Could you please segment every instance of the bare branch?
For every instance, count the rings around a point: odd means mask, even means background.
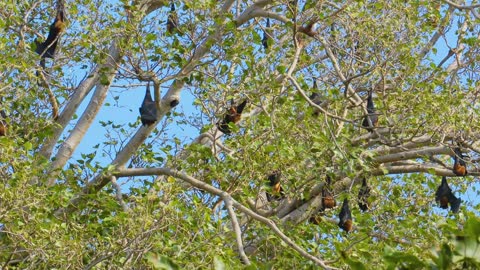
[[[117,182],[115,176],[112,176],[110,181],[115,189],[116,194],[116,198],[119,203],[122,207],[123,211],[125,211],[125,212],[129,210],[128,206],[127,206],[123,200],[122,195],[121,188]]]
[[[225,203],[228,212],[231,219],[232,225],[233,228],[236,236],[236,240],[238,249],[243,262],[247,265],[251,264],[248,258],[245,253],[242,238],[242,233],[235,213],[232,206],[232,202],[230,197],[224,197],[223,199]]]
[[[480,4],[476,4],[467,6],[461,5],[451,1],[447,0],[443,0],[443,1],[451,6],[457,8],[455,9],[467,10],[471,10],[480,7]]]

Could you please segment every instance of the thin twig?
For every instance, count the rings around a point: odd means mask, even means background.
[[[119,185],[116,180],[116,177],[114,176],[112,176],[110,181],[115,189],[116,193],[116,198],[119,203],[124,211],[128,211],[129,209],[128,207],[123,200],[122,195],[121,189]]]

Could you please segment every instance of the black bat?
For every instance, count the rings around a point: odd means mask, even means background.
[[[448,209],[448,204],[450,204],[451,211],[454,213],[458,213],[461,202],[461,199],[458,198],[453,194],[451,189],[448,184],[446,176],[442,176],[442,181],[436,192],[435,197],[436,202],[439,203],[441,209]]]
[[[267,199],[269,202],[273,200],[279,201],[280,200],[284,198],[284,193],[280,183],[281,175],[280,171],[276,171],[271,174],[268,176],[269,184],[270,188],[271,186],[272,194],[268,192],[266,193]]]
[[[156,105],[152,98],[149,87],[149,84],[147,84],[145,97],[140,108],[139,108],[141,119],[142,125],[150,125],[156,122],[157,120],[157,110]]]
[[[467,175],[468,172],[467,171],[466,165],[463,154],[461,151],[462,150],[458,147],[454,148],[455,155],[454,156],[454,160],[453,173],[458,176],[463,176]]]
[[[370,196],[370,192],[371,190],[367,183],[367,182],[366,178],[363,178],[362,185],[359,190],[358,197],[358,203],[359,207],[362,211],[366,211],[369,209],[368,198]]]
[[[343,204],[341,210],[339,214],[339,221],[338,226],[347,232],[350,232],[353,228],[353,222],[351,212],[349,205],[348,199],[346,197],[343,202]]]
[[[229,123],[236,123],[240,121],[241,117],[241,115],[247,103],[247,100],[244,100],[242,103],[237,106],[233,105],[229,108],[223,120],[220,124],[217,124],[219,130],[225,134],[230,134],[231,132],[229,125]]]
[[[271,40],[271,34],[268,30],[270,27],[270,21],[268,17],[267,20],[266,25],[265,29],[266,28],[263,33],[262,44],[264,48],[264,49],[268,49],[269,45],[269,40]]]
[[[317,105],[321,106],[322,100],[321,96],[318,92],[318,88],[315,76],[313,79],[312,92],[312,93],[309,97],[310,100]],[[316,108],[315,107],[313,114],[315,117],[319,115],[320,112],[321,111]]]
[[[62,31],[63,32],[65,28],[64,17],[64,13],[63,8],[58,8],[56,16],[54,22],[51,24],[47,38],[44,42],[40,43],[37,39],[35,40],[36,48],[35,52],[41,56],[41,66],[45,69],[45,58],[53,58],[56,50],[59,37]]]
[[[442,179],[442,181],[436,192],[435,197],[436,202],[439,203],[441,209],[446,209],[448,208],[449,198],[448,200],[450,193],[451,195],[451,190],[447,182],[447,180],[445,176],[443,176]]]
[[[368,131],[373,132],[373,127],[376,127],[378,124],[378,116],[376,115],[376,111],[374,105],[372,95],[372,91],[369,91],[368,97],[367,100],[367,109],[368,115],[364,117],[362,124],[363,127],[367,128]]]
[[[171,35],[177,27],[178,23],[178,17],[175,11],[175,6],[173,2],[171,4],[171,8],[167,21],[167,30]]]

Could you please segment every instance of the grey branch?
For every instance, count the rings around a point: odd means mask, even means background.
[[[209,193],[223,198],[227,198],[231,200],[232,205],[245,214],[262,223],[271,228],[274,233],[285,242],[285,243],[304,257],[314,262],[325,269],[338,269],[326,265],[324,261],[310,254],[299,246],[281,231],[273,221],[258,214],[236,201],[226,192],[194,178],[186,174],[179,171],[167,168],[146,168],[144,169],[127,169],[121,170],[114,175],[118,177],[154,175],[168,175],[182,180],[187,182],[194,187],[205,191]]]

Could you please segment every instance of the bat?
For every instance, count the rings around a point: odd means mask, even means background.
[[[173,34],[174,30],[177,28],[178,22],[178,17],[175,11],[175,6],[173,1],[171,4],[171,8],[167,21],[167,31],[171,34]]]
[[[346,197],[343,202],[343,204],[341,210],[339,214],[339,221],[338,225],[339,227],[347,232],[350,232],[353,228],[353,222],[351,213],[348,200]]]
[[[314,21],[310,21],[305,27],[303,26],[298,27],[298,32],[304,33],[306,35],[311,37],[315,37],[316,34],[317,36],[317,31],[318,23],[315,19]]]
[[[262,44],[265,50],[268,49],[270,40],[272,39],[271,36],[271,32],[267,30],[270,28],[270,21],[268,17],[267,19],[266,26],[264,31],[263,33]]]
[[[447,182],[447,180],[445,176],[443,178],[442,176],[442,181],[436,192],[435,197],[436,202],[439,203],[441,209],[446,209],[448,208],[449,198],[450,193],[451,195],[451,190]]]
[[[157,120],[157,110],[156,105],[152,98],[149,87],[149,83],[148,82],[146,89],[146,93],[144,99],[140,108],[139,109],[142,125],[149,125],[154,124]]]
[[[362,185],[359,190],[358,197],[358,203],[359,207],[362,211],[366,211],[369,209],[368,198],[370,196],[370,192],[371,190],[367,183],[367,182],[366,178],[363,178]]]
[[[362,123],[362,126],[366,128],[369,132],[373,132],[373,127],[376,127],[378,124],[378,116],[376,115],[376,111],[374,105],[372,95],[372,91],[369,91],[368,97],[367,100],[367,110],[368,114],[364,119]]]
[[[232,100],[232,105],[228,110],[223,120],[220,124],[217,124],[219,130],[225,134],[230,134],[231,132],[229,125],[229,123],[236,123],[240,121],[241,117],[241,115],[247,103],[247,100],[244,100],[242,103],[237,106],[234,105]]]
[[[278,201],[284,198],[284,193],[280,183],[281,175],[279,171],[276,171],[271,174],[268,176],[269,184],[270,188],[271,186],[272,194],[268,192],[266,193],[267,199],[270,203],[273,199],[274,200]]]
[[[43,42],[39,42],[36,38],[35,42],[36,46],[36,53],[40,55],[41,57],[40,65],[45,69],[45,58],[54,58],[55,53],[57,46],[59,35],[63,32],[65,28],[64,15],[63,5],[59,3],[59,7],[57,9],[57,13],[54,22],[50,26],[49,33],[46,40]]]
[[[321,95],[317,92],[318,88],[316,80],[316,78],[313,78],[313,83],[312,88],[313,92],[312,93],[309,97],[310,100],[317,105],[319,105],[320,106],[322,102],[321,97]],[[319,115],[320,111],[316,108],[314,108],[313,116],[317,117]]]
[[[455,155],[454,156],[454,160],[453,173],[458,176],[466,176],[468,172],[467,173],[466,165],[463,154],[458,146],[454,150]]]
[[[448,184],[446,176],[442,176],[442,181],[435,194],[435,199],[442,209],[446,209],[448,208],[448,204],[450,204],[451,210],[454,213],[458,213],[461,202],[461,199],[458,198],[454,196],[451,189]]]
[[[331,208],[333,208],[336,206],[336,202],[334,198],[334,193],[330,190],[331,186],[331,180],[330,176],[327,175],[326,180],[326,184],[323,186],[322,191],[322,202],[323,210]]]

